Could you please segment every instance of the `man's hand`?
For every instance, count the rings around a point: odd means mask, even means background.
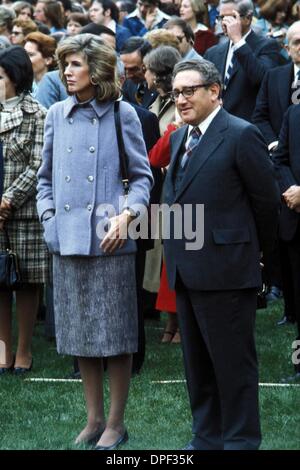
[[[300,206],[300,186],[295,185],[291,185],[282,195],[288,207],[289,208],[298,212],[299,212]]]
[[[5,220],[10,216],[12,208],[11,202],[3,198],[2,199],[0,207],[0,221],[3,220]]]
[[[149,10],[146,15],[145,21],[145,25],[148,30],[150,30],[153,25],[154,21],[155,21],[157,12],[157,8],[156,7],[152,10],[149,9]]]
[[[223,20],[223,26],[225,26],[228,38],[235,44],[239,42],[242,38],[242,28],[240,15],[237,11],[233,11],[233,16],[225,16]]]
[[[128,226],[132,219],[132,217],[125,213],[121,214],[110,219],[109,218],[110,226],[109,231],[103,239],[100,246],[105,253],[113,253],[117,249],[119,249],[123,247],[127,239]]]

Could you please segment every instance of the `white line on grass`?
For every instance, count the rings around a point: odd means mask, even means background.
[[[31,378],[29,379],[25,379],[25,381],[30,382],[48,382],[57,383],[68,383],[72,382],[76,383],[80,383],[83,381],[80,379],[65,379],[45,378]],[[300,384],[277,383],[259,383],[259,386],[264,387],[300,387]],[[183,380],[166,380],[162,381],[152,381],[149,383],[154,384],[171,384],[184,383],[187,381]]]

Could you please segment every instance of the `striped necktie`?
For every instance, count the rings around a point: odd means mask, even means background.
[[[291,104],[293,104],[298,105],[300,101],[299,102],[300,94],[300,70],[297,71],[294,82],[292,83],[291,92]]]
[[[224,81],[224,89],[226,89],[231,78],[234,66],[235,66],[236,60],[235,52],[233,51],[232,57],[226,72],[225,74]]]
[[[185,168],[186,165],[190,156],[191,156],[192,152],[196,146],[197,146],[202,135],[202,134],[198,126],[194,127],[190,133],[188,142],[186,148],[186,150],[182,158],[181,163],[181,168]]]

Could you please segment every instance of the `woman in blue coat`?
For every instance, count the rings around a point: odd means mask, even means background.
[[[140,124],[135,111],[128,103],[120,102],[121,127],[128,160],[130,190],[128,197],[124,198],[114,117],[114,102],[119,98],[119,88],[116,78],[116,53],[98,38],[88,33],[66,39],[57,49],[61,77],[67,88],[69,96],[65,101],[54,104],[49,110],[45,125],[45,139],[42,165],[38,175],[38,212],[44,227],[44,236],[53,258],[54,302],[57,344],[58,352],[78,357],[87,406],[87,424],[77,437],[76,443],[96,441],[99,450],[111,450],[127,440],[128,436],[124,423],[124,415],[130,381],[132,353],[137,352],[137,314],[135,278],[135,241],[121,236],[126,233],[137,206],[147,208],[152,178]],[[104,416],[103,395],[103,369],[102,360],[107,357],[110,391],[110,408],[107,421]]]

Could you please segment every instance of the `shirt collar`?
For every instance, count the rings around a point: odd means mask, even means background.
[[[295,63],[294,66],[294,82],[297,78],[297,75],[300,70],[300,69]]]
[[[94,110],[96,114],[99,118],[109,110],[112,105],[111,101],[103,103],[102,103],[98,101],[94,98],[94,99],[90,101],[90,105]],[[73,95],[69,97],[64,101],[64,118],[67,118],[71,113],[74,109],[76,107],[80,104],[76,96],[74,95]]]
[[[221,107],[219,104],[218,107],[202,122],[198,125],[198,129],[199,128],[202,135],[204,135],[211,123],[218,113],[220,111]],[[188,130],[188,134],[189,136],[192,130],[195,126],[189,125]]]

